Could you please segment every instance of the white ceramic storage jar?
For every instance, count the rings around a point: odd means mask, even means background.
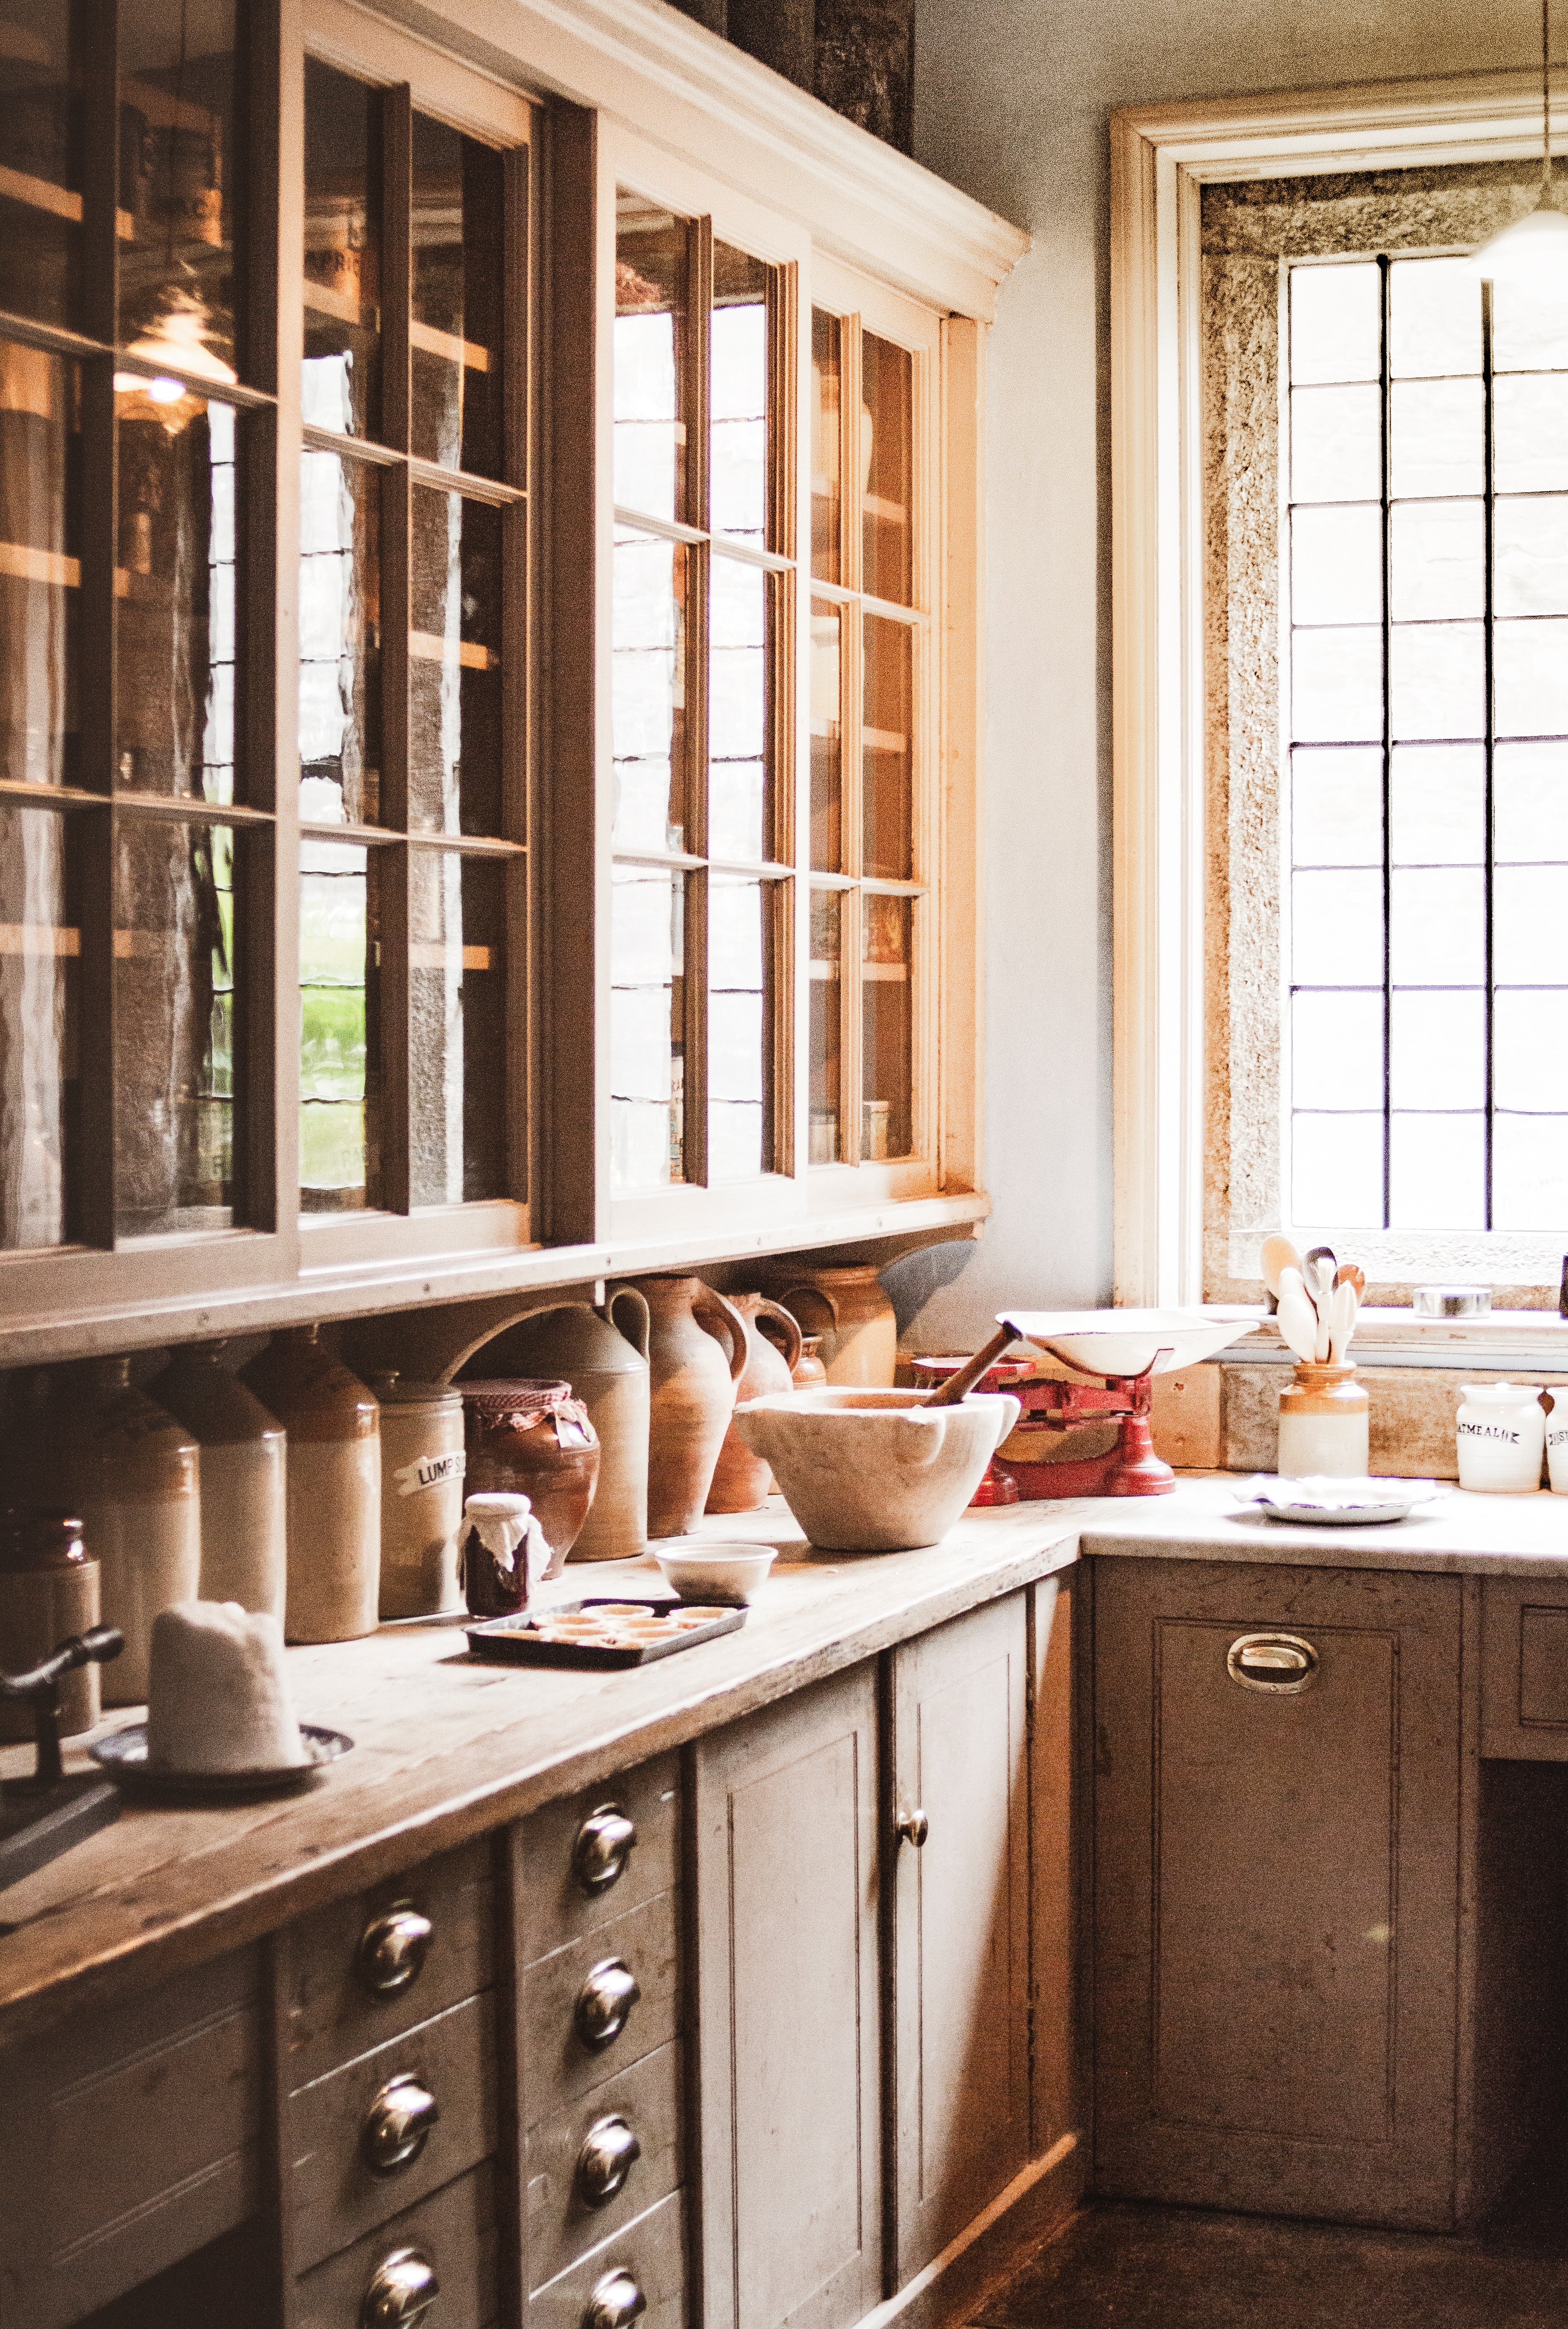
[[[459,1576],[459,1548],[466,1462],[462,1399],[459,1391],[444,1385],[403,1381],[394,1372],[373,1376],[372,1385],[381,1404],[382,1475],[380,1611],[383,1618],[457,1612],[465,1607]]]
[[[1539,1387],[1502,1382],[1461,1385],[1457,1426],[1459,1477],[1461,1489],[1495,1494],[1530,1494],[1538,1490],[1545,1440],[1545,1416],[1539,1400]]]
[[[1546,1419],[1545,1440],[1549,1484],[1552,1492],[1568,1495],[1568,1388],[1555,1387],[1549,1392],[1554,1406]]]

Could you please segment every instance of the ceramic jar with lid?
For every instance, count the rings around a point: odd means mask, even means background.
[[[647,1538],[647,1490],[649,1440],[649,1311],[639,1290],[628,1286],[616,1288],[598,1309],[581,1303],[557,1306],[524,1317],[488,1343],[474,1363],[488,1376],[547,1381],[563,1377],[584,1406],[600,1444],[600,1465],[593,1499],[569,1555],[573,1563],[638,1557]]]
[[[572,1548],[594,1499],[600,1459],[599,1443],[583,1402],[574,1398],[569,1382],[521,1379],[462,1381],[468,1495],[496,1492],[526,1495],[552,1551],[548,1575],[557,1575]]]
[[[1545,1444],[1545,1413],[1540,1402],[1540,1386],[1497,1382],[1462,1385],[1456,1425],[1459,1488],[1492,1494],[1522,1494],[1538,1491]]]
[[[0,1514],[0,1672],[12,1675],[30,1670],[70,1637],[100,1623],[99,1568],[84,1550],[82,1521],[64,1512],[33,1510]],[[61,1733],[66,1737],[90,1730],[99,1720],[101,1667],[90,1663],[66,1676],[60,1685]],[[0,1740],[31,1740],[35,1735],[32,1709],[23,1702],[0,1700]]]
[[[1546,1396],[1551,1405],[1546,1417],[1545,1443],[1549,1485],[1553,1493],[1568,1495],[1568,1385],[1553,1387]]]
[[[283,1620],[286,1581],[287,1526],[286,1435],[283,1426],[222,1361],[226,1344],[217,1341],[180,1348],[148,1391],[184,1426],[201,1447],[201,1598],[236,1601],[250,1612],[268,1612]]]
[[[406,1381],[392,1372],[374,1375],[371,1382],[381,1406],[382,1471],[380,1611],[383,1618],[442,1614],[464,1608],[458,1569],[466,1465],[462,1399],[455,1387]]]
[[[263,1353],[242,1370],[243,1379],[288,1432],[286,1636],[299,1644],[357,1638],[375,1631],[378,1615],[381,1485],[380,1405],[373,1392],[321,1344],[316,1325],[279,1332]]]
[[[1366,1477],[1369,1467],[1369,1400],[1354,1364],[1297,1361],[1291,1381],[1280,1396],[1277,1472],[1282,1478]]]

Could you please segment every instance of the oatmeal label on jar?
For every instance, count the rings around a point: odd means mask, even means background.
[[[424,1456],[397,1468],[392,1475],[400,1496],[406,1497],[464,1478],[466,1471],[466,1455],[463,1449]]]

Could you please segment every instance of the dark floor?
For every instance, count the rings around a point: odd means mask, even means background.
[[[1541,2157],[1486,2226],[1471,2235],[1453,2238],[1384,2231],[1122,2202],[1093,2202],[973,2315],[975,2329],[1568,2329],[1568,2145],[1557,2145]]]

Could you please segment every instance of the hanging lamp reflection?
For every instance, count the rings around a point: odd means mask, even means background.
[[[119,408],[122,420],[156,420],[173,436],[205,408],[206,401],[191,381],[211,382],[215,387],[234,386],[238,373],[208,344],[211,319],[205,304],[197,292],[174,286],[164,295],[159,312],[148,330],[128,346],[125,354],[149,365],[177,366],[185,378],[175,377],[174,372],[116,372],[114,390],[124,400]]]
[[[1483,279],[1541,293],[1568,294],[1568,218],[1554,206],[1551,146],[1550,0],[1542,0],[1542,65],[1543,152],[1540,190],[1535,209],[1489,239],[1474,255],[1475,270]]]

